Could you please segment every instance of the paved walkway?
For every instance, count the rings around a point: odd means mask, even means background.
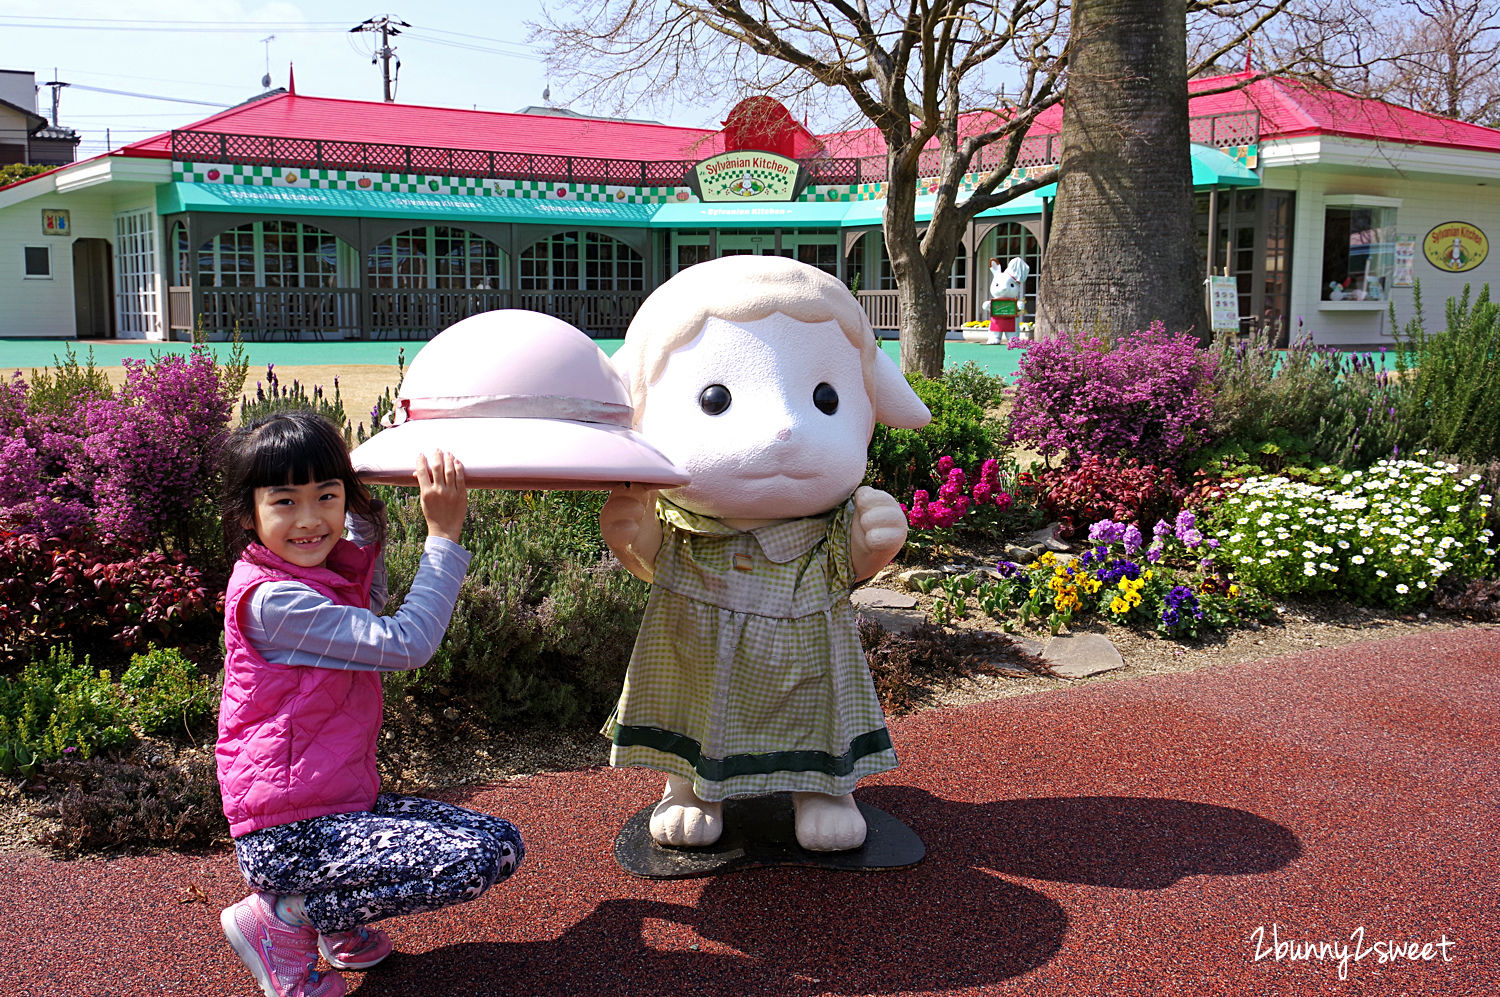
[[[861,787],[861,798],[906,820],[925,840],[929,856],[914,869],[877,875],[765,869],[709,879],[652,883],[622,874],[610,858],[615,832],[658,788],[650,773],[594,770],[541,775],[450,797],[515,820],[528,835],[529,860],[517,878],[470,905],[389,923],[399,953],[370,974],[348,974],[359,997],[447,995],[992,995],[1496,995],[1500,980],[1500,627],[1470,627],[1180,675],[1080,685],[1063,691],[916,714],[892,725],[903,767]],[[0,994],[34,997],[166,994],[255,997],[255,988],[219,933],[217,911],[243,893],[229,853],[58,863],[32,857],[0,856]],[[1380,963],[1393,940],[1417,956]]]

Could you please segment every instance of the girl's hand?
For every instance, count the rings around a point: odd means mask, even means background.
[[[467,491],[462,464],[450,453],[435,449],[430,462],[426,454],[418,454],[415,471],[419,487],[420,504],[426,521],[429,535],[458,542],[467,510]]]

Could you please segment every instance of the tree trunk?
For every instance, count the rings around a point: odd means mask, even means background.
[[[1204,338],[1208,328],[1196,251],[1188,121],[1185,0],[1077,0],[1073,8],[1070,80],[1062,121],[1060,174],[1055,212],[1039,279],[1037,332],[1041,335],[1100,334],[1112,340],[1160,319],[1171,332],[1189,331]]]
[[[939,376],[943,370],[947,327],[945,286],[940,284],[936,287],[928,274],[920,271],[897,281],[900,320],[901,366],[904,373],[917,372],[931,379]]]
[[[915,203],[918,174],[915,160],[905,160],[895,143],[888,155],[890,183],[884,215],[883,233],[898,294],[901,370],[933,378],[942,375],[947,328],[946,293],[948,271],[952,263],[955,222],[950,218],[928,221],[925,236],[915,219]],[[941,261],[936,265],[929,263],[929,257]]]

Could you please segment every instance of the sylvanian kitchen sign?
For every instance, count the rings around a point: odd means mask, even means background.
[[[797,161],[770,152],[742,150],[714,156],[698,163],[689,170],[688,182],[702,202],[766,201],[791,201],[799,194],[805,184],[804,171]]]
[[[1442,223],[1432,228],[1427,234],[1422,243],[1423,254],[1429,263],[1441,270],[1449,272],[1464,272],[1474,269],[1482,263],[1488,254],[1488,241],[1484,233],[1474,224],[1456,221]]]

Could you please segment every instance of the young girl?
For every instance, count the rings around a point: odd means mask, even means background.
[[[381,672],[418,668],[431,658],[448,625],[470,555],[457,543],[468,503],[462,465],[440,450],[416,463],[428,539],[410,593],[394,616],[378,616],[387,594],[382,556],[383,509],[356,477],[341,435],[330,423],[309,411],[274,414],[231,434],[225,452],[224,526],[231,554],[239,553],[225,598],[226,667],[216,752],[219,781],[241,871],[254,892],[220,914],[225,935],[268,997],[339,997],[346,987],[338,973],[314,971],[320,950],[335,969],[367,969],[392,951],[387,933],[367,925],[385,918],[473,900],[520,866],[525,848],[515,827],[501,819],[440,802],[379,792],[375,745],[382,716]]]

